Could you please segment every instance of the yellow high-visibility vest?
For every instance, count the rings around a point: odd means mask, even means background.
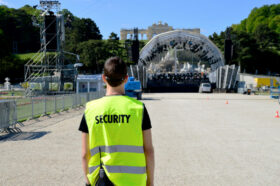
[[[146,186],[146,181],[147,177],[146,170],[146,163],[143,146],[142,122],[143,118],[144,106],[141,102],[127,96],[118,95],[114,96],[106,96],[100,99],[87,103],[85,111],[85,118],[87,123],[89,134],[89,146],[91,155],[88,166],[89,170],[88,178],[91,184],[95,185],[99,174],[100,164],[101,162],[106,174],[112,183],[117,186]]]

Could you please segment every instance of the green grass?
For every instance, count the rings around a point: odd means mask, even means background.
[[[47,115],[54,113],[63,111],[68,110],[73,107],[73,97],[69,96],[64,96],[64,109],[63,106],[63,101],[62,97],[57,97],[56,100],[56,107],[55,104],[55,97],[52,96],[48,96],[46,100],[46,106],[45,104],[45,100],[40,98],[36,99],[33,100],[33,118],[39,117],[46,114]],[[30,119],[32,119],[32,109],[31,98],[24,98],[22,99],[18,99],[17,102],[17,120],[21,122]],[[76,105],[77,107],[85,104],[87,100],[86,101],[86,96],[82,96],[80,102],[81,100],[81,105]]]
[[[25,92],[23,91],[4,91],[3,90],[2,95],[0,92],[0,99],[1,97],[10,96],[24,96],[25,94]],[[4,95],[3,92],[5,93]]]
[[[36,53],[26,53],[24,54],[16,54],[17,57],[22,60],[28,60],[32,58]]]
[[[25,53],[23,54],[16,54],[16,58],[17,56],[20,60],[24,60],[27,61],[33,58],[35,59],[34,56],[38,53]],[[47,55],[54,55],[57,53],[55,52],[47,52]],[[38,59],[35,61],[39,61],[39,57]]]

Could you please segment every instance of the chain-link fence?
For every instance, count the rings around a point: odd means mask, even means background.
[[[97,92],[74,94],[59,95],[49,96],[33,97],[23,98],[14,100],[0,101],[0,129],[4,129],[19,122],[26,121],[24,120],[36,118],[41,116],[50,114],[73,108],[84,105],[91,100],[97,99],[105,95],[105,91],[99,91]]]

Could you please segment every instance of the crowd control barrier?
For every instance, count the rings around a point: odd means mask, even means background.
[[[8,127],[17,123],[16,110],[16,104],[15,100],[0,100],[0,129],[3,129],[8,128]]]
[[[69,109],[85,105],[89,101],[103,97],[106,91],[102,90],[100,91],[92,92],[88,93],[70,94],[59,95],[47,96],[33,97],[29,97],[12,100],[4,100],[0,101],[0,130],[4,130],[15,124],[26,120],[31,119],[37,118],[44,115],[48,115],[54,113]]]

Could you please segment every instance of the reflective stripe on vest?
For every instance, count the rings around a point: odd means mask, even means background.
[[[111,166],[105,165],[105,167],[109,173],[123,173],[138,174],[142,174],[146,173],[146,167],[129,166]],[[89,172],[90,174],[96,170],[99,166],[99,165],[97,166],[89,167]]]
[[[143,146],[136,146],[120,145],[114,145],[110,146],[99,146],[94,148],[90,150],[91,154],[91,156],[93,156],[97,154],[97,152],[98,154],[100,149],[102,151],[100,152],[111,153],[119,152],[136,153],[144,153]]]
[[[100,165],[96,165],[98,166],[89,167],[89,172],[90,174],[94,172]]]

